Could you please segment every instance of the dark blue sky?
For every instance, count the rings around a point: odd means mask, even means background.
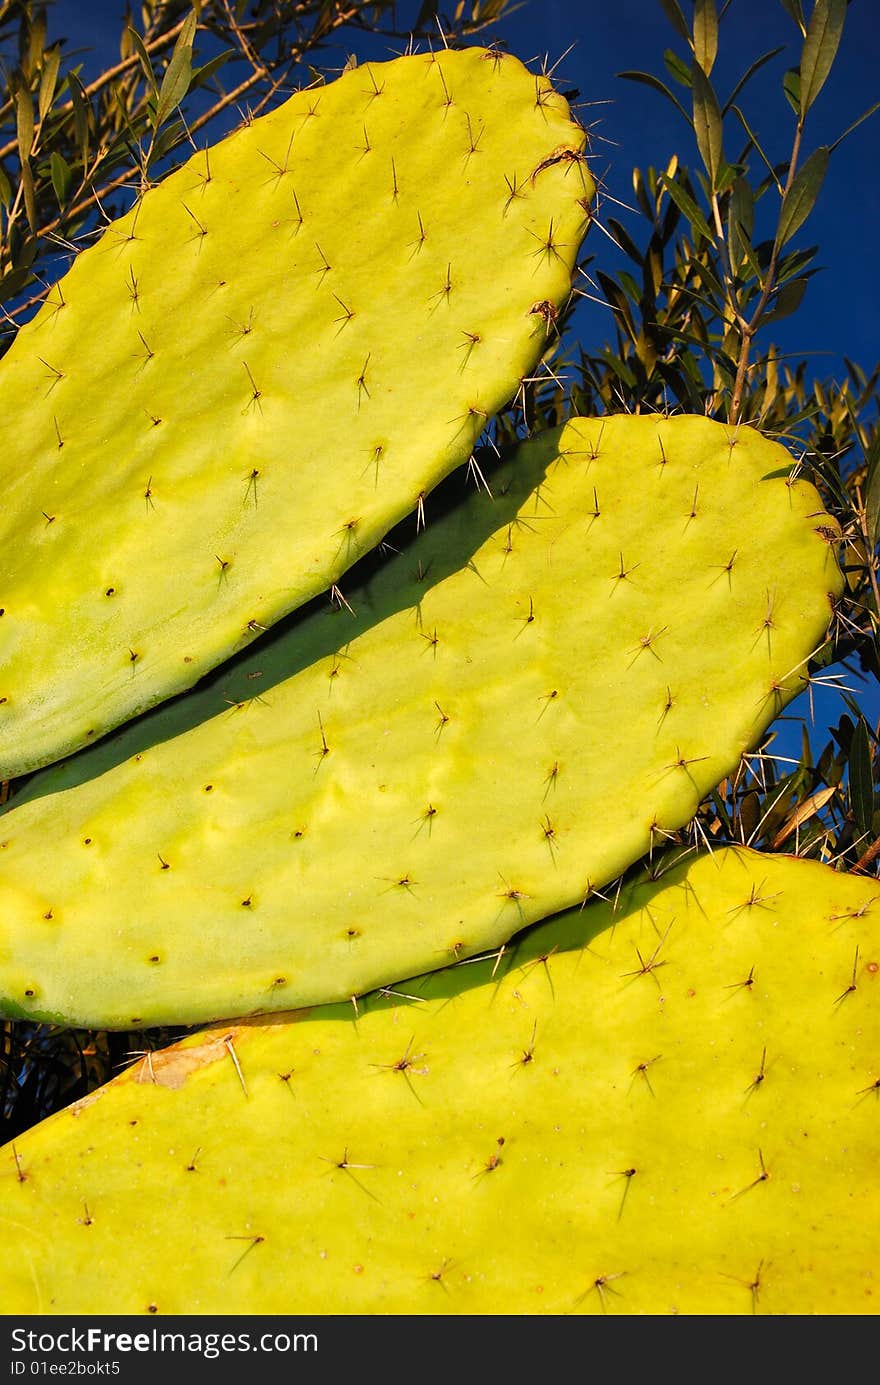
[[[526,62],[547,60],[561,89],[578,88],[578,116],[591,132],[593,167],[608,197],[632,205],[632,166],[664,168],[674,152],[684,164],[696,164],[696,152],[688,125],[665,98],[645,86],[617,77],[623,69],[640,69],[665,78],[687,106],[687,98],[663,69],[663,51],[669,46],[681,54],[684,48],[665,18],[660,0],[523,0],[518,10],[488,33]],[[841,378],[844,356],[869,370],[880,357],[880,296],[876,261],[880,215],[880,110],[835,150],[817,209],[792,245],[819,244],[822,272],[810,282],[803,305],[791,319],[772,325],[773,343],[797,360],[806,357],[819,378]],[[761,71],[739,99],[748,120],[771,160],[788,157],[794,118],[782,92],[782,74],[800,60],[797,30],[779,0],[731,0],[722,25],[718,59],[712,77],[723,100],[756,57],[784,43],[786,50]],[[880,97],[880,0],[851,0],[837,63],[808,116],[803,155],[819,144],[831,144]],[[125,0],[55,0],[50,20],[54,34],[64,33],[83,53],[87,78],[117,57]],[[341,67],[349,51],[362,60],[393,56],[402,46],[345,31],[343,47],[327,48],[315,64],[330,72]],[[610,310],[584,302],[576,323],[581,338],[598,347],[610,331]],[[593,229],[587,244],[598,265],[610,273],[625,260],[605,236]],[[866,716],[875,725],[880,715],[880,695],[873,679],[850,681]],[[837,697],[816,697],[817,748],[824,744],[824,730],[844,709]],[[640,239],[641,217],[607,201],[604,206]],[[798,755],[800,731],[794,721],[781,728],[780,745]],[[741,148],[740,128],[732,125],[728,150],[732,156]],[[400,4],[399,19],[404,22],[417,12],[415,4]],[[808,715],[803,696],[789,710],[789,715]],[[692,12],[691,0],[679,0],[685,15]],[[803,0],[808,14],[813,0]]]
[[[505,26],[514,49],[523,57],[548,50],[553,62],[574,41],[577,46],[559,66],[559,74],[596,105],[580,112],[585,123],[595,125],[597,161],[611,195],[631,204],[631,167],[664,167],[673,152],[685,163],[696,164],[696,152],[686,122],[660,94],[614,74],[630,68],[659,74],[682,97],[662,66],[664,48],[683,49],[665,18],[659,0],[532,1]],[[880,358],[879,301],[876,259],[880,218],[880,115],[878,111],[835,150],[819,203],[794,245],[819,244],[822,273],[810,284],[801,312],[771,329],[781,349],[810,357],[819,376],[838,372],[844,355],[869,368]],[[778,0],[733,0],[722,24],[718,59],[712,77],[724,98],[755,57],[785,43],[788,49],[759,72],[739,102],[771,159],[788,157],[794,118],[782,92],[782,74],[798,61],[797,31]],[[880,3],[876,0],[852,0],[837,63],[808,117],[805,133],[806,152],[818,144],[830,144],[880,97]],[[592,241],[591,248],[606,269],[615,256],[614,247]],[[733,121],[728,146],[732,155],[741,148],[741,130]],[[636,217],[620,214],[627,227],[636,224]],[[686,15],[692,7],[682,0],[681,7]]]

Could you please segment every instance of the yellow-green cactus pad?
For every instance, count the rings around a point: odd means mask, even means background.
[[[502,956],[455,967],[362,1002],[358,1017],[344,1005],[215,1028],[139,1061],[101,1091],[52,1117],[0,1152],[0,1234],[11,1247],[0,1291],[6,1313],[71,1314],[876,1314],[878,1306],[880,1031],[879,881],[840,874],[819,863],[729,849],[678,865],[656,883],[638,883],[613,904],[599,900],[538,927]]]
[[[594,186],[582,158],[585,137],[562,97],[513,57],[476,48],[411,56],[354,69],[332,83],[303,91],[168,176],[76,259],[0,366],[0,780],[46,764],[183,688],[283,615],[326,588],[469,454],[491,414],[513,397],[546,347],[557,311],[566,300]]]
[[[623,417],[573,422],[521,447],[493,479],[494,499],[481,492],[428,529],[344,607],[299,622],[228,682],[220,675],[200,703],[181,699],[147,724],[52,771],[0,823],[0,1013],[100,1027],[188,1023],[350,997],[498,945],[522,927],[582,900],[687,821],[707,790],[733,769],[791,695],[803,688],[806,662],[828,625],[829,595],[841,587],[829,521],[811,484],[789,478],[790,454],[753,432],[694,417]],[[206,706],[216,714],[175,735],[175,725]]]

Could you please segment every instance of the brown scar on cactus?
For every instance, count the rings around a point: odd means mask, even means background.
[[[582,164],[584,157],[583,149],[570,145],[560,145],[549,155],[540,161],[531,174],[529,180],[533,187],[539,174],[546,169],[562,163],[573,164],[573,163]]]
[[[229,1030],[218,1034],[210,1032],[198,1045],[188,1048],[175,1048],[148,1052],[136,1069],[134,1081],[176,1089],[182,1088],[190,1076],[205,1067],[230,1056],[229,1046],[233,1036]]]

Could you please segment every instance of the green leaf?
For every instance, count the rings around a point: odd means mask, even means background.
[[[802,51],[800,66],[800,117],[801,123],[817,97],[829,74],[837,52],[846,16],[847,0],[815,0]]]
[[[697,204],[682,187],[679,183],[669,178],[666,174],[662,174],[661,179],[670,197],[691,225],[692,230],[710,241],[714,241],[714,235]]]
[[[742,251],[744,260],[747,265],[750,272],[756,282],[760,282],[762,275],[761,269],[754,252],[751,242],[747,241],[742,244]]]
[[[89,158],[90,130],[90,108],[79,75],[71,71],[68,76],[77,142],[83,169],[88,168]]]
[[[190,90],[206,85],[218,70],[234,55],[233,50],[229,49],[216,55],[205,64],[193,70],[190,86]]]
[[[638,384],[638,376],[618,357],[608,356],[607,363],[622,382],[632,390],[635,390]]]
[[[38,97],[38,112],[41,123],[50,109],[55,93],[61,58],[61,50],[60,45],[56,45],[46,53],[41,75]]]
[[[774,297],[772,310],[762,316],[761,324],[765,325],[791,315],[799,308],[808,282],[807,277],[801,277],[790,281],[781,287]]]
[[[777,267],[777,284],[780,285],[790,278],[804,276],[807,269],[819,250],[816,245],[793,251],[780,258]],[[817,272],[813,270],[811,274]]]
[[[630,70],[617,73],[617,77],[635,81],[649,86],[658,91],[669,99],[687,121],[691,125],[691,117],[675,95],[661,80],[652,74]]]
[[[880,102],[876,102],[850,125],[832,144],[829,152],[833,153],[843,140],[866,120],[880,109]]]
[[[735,267],[745,258],[751,248],[751,240],[754,228],[754,200],[751,186],[746,178],[740,177],[734,183],[730,197],[728,216],[731,257]]]
[[[660,227],[660,241],[662,246],[667,246],[675,233],[681,218],[681,211],[670,197]]]
[[[36,234],[39,228],[33,173],[29,162],[25,162],[21,168],[21,181],[23,189],[27,219],[31,230]]]
[[[757,243],[754,248],[759,263],[764,271],[768,269],[771,262],[773,252],[774,244],[771,240],[765,240]]]
[[[865,487],[865,511],[867,535],[873,549],[880,537],[880,432],[874,431],[866,458],[867,465]]]
[[[609,216],[608,221],[608,228],[615,242],[637,265],[642,266],[644,256],[635,242],[618,219]]]
[[[806,24],[804,18],[801,0],[779,0],[782,6],[798,27],[803,37],[806,33]]]
[[[872,833],[874,802],[874,792],[871,747],[868,729],[864,716],[860,715],[852,736],[848,760],[850,806],[857,830],[863,837],[870,837]]]
[[[844,356],[843,358],[850,384],[857,396],[861,396],[867,382],[867,375],[861,365]],[[876,363],[872,373],[880,379],[880,363]],[[877,434],[878,442],[880,444],[880,434]]]
[[[664,51],[664,63],[670,75],[684,87],[690,90],[692,84],[691,77],[691,66],[670,49]]]
[[[619,285],[608,275],[601,271],[597,271],[597,277],[605,296],[615,313],[615,319],[619,328],[625,328],[627,334],[634,343],[639,336],[632,317],[630,306],[625,294]]]
[[[146,80],[154,96],[158,96],[158,89],[150,58],[141,36],[133,27],[129,25],[129,33],[134,48],[137,53]]]
[[[789,811],[789,798],[797,793],[799,772],[799,771],[782,778],[774,788],[764,796],[761,815],[758,825],[764,836],[771,837],[778,830]]]
[[[739,173],[739,169],[733,165],[722,159],[717,172],[715,190],[720,193],[724,193],[730,190],[733,186]]]
[[[676,0],[660,0],[660,4],[669,22],[686,44],[691,47],[691,36],[689,28],[682,12]]]
[[[705,306],[710,316],[718,316],[720,304],[724,302],[724,291],[715,266],[710,267],[709,263],[699,262],[693,268],[694,279],[703,287],[707,288],[714,297],[710,298],[692,291],[694,299]]]
[[[640,169],[634,167],[632,175],[633,187],[639,206],[647,220],[653,222],[654,218],[654,209],[651,203],[646,186],[644,175]]]
[[[635,305],[639,304],[642,298],[642,291],[630,272],[626,270],[620,270],[619,275],[620,283],[628,297]]]
[[[713,188],[723,159],[721,111],[712,85],[700,66],[695,63],[692,71],[693,83],[693,127],[699,151]]]
[[[13,195],[10,181],[0,164],[0,206],[7,209],[11,204]]]
[[[31,279],[29,267],[21,265],[0,278],[0,301],[9,301],[15,298]]]
[[[191,0],[193,7],[183,25],[175,45],[175,50],[193,46],[199,20],[200,0]]]
[[[695,0],[693,36],[693,50],[696,61],[707,78],[710,74],[717,55],[718,43],[718,17],[714,0]]]
[[[737,97],[755,73],[763,66],[784,51],[784,47],[777,47],[763,54],[751,64],[735,86],[723,109],[723,115],[732,107]]]
[[[717,816],[721,824],[723,830],[729,839],[733,838],[735,834],[735,829],[726,803],[717,789],[712,791],[710,796]]]
[[[750,144],[755,148],[768,170],[781,195],[783,190],[776,171],[762,147],[741,109],[737,105],[732,105],[731,110],[739,119],[748,137]]]
[[[53,151],[50,158],[50,174],[53,187],[60,209],[64,207],[68,199],[73,180],[73,173],[63,156],[57,151]]]
[[[783,76],[783,91],[786,99],[796,115],[800,117],[801,85],[801,78],[798,69],[789,69]]]
[[[192,45],[179,46],[178,40],[162,81],[156,112],[156,126],[160,126],[185,96],[188,90],[192,74]]]
[[[813,769],[813,752],[810,737],[806,723],[802,723],[802,740],[801,763],[806,769]]]
[[[198,27],[202,20],[202,10],[206,0],[189,0],[190,11],[182,27],[175,44],[175,51],[187,47],[192,48],[195,42]],[[258,45],[261,40],[257,39]]]
[[[812,211],[825,177],[829,160],[829,150],[827,146],[820,146],[809,156],[796,176],[783,201],[777,233],[778,244],[782,246],[797,233]]]
[[[152,148],[151,162],[159,161],[181,144],[187,137],[186,127],[181,120],[176,119],[166,123],[158,134]]]
[[[15,94],[16,108],[16,122],[18,151],[22,166],[26,165],[32,151],[34,139],[34,115],[32,99],[29,91],[22,87],[18,87]]]

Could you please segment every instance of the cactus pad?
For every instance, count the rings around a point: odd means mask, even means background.
[[[694,417],[580,420],[521,446],[492,479],[494,499],[480,492],[423,533],[344,608],[312,614],[197,697],[183,699],[33,782],[32,794],[0,819],[0,1014],[100,1027],[190,1023],[351,997],[497,945],[525,926],[586,898],[684,823],[803,683],[807,659],[823,636],[839,581],[829,520],[812,485],[788,478],[789,454],[755,433]],[[175,735],[187,714],[197,723]]]
[[[358,1017],[342,1006],[216,1028],[138,1061],[114,1082],[0,1150],[0,1232],[18,1248],[4,1270],[5,1311],[17,1313],[696,1314],[876,1314],[876,1250],[880,1221],[877,1115],[880,1041],[879,883],[807,861],[728,849],[675,866],[657,882],[634,883],[614,905],[601,899],[532,930],[504,955],[449,969],[400,987],[407,996],[367,998]]]
[[[79,255],[0,366],[0,618],[0,780],[51,762],[181,689],[316,593],[329,588],[448,472],[466,460],[489,417],[513,396],[545,350],[557,311],[567,300],[593,185],[582,158],[585,135],[547,79],[530,74],[516,58],[476,48],[407,57],[354,69],[330,84],[307,89],[174,171]]]

